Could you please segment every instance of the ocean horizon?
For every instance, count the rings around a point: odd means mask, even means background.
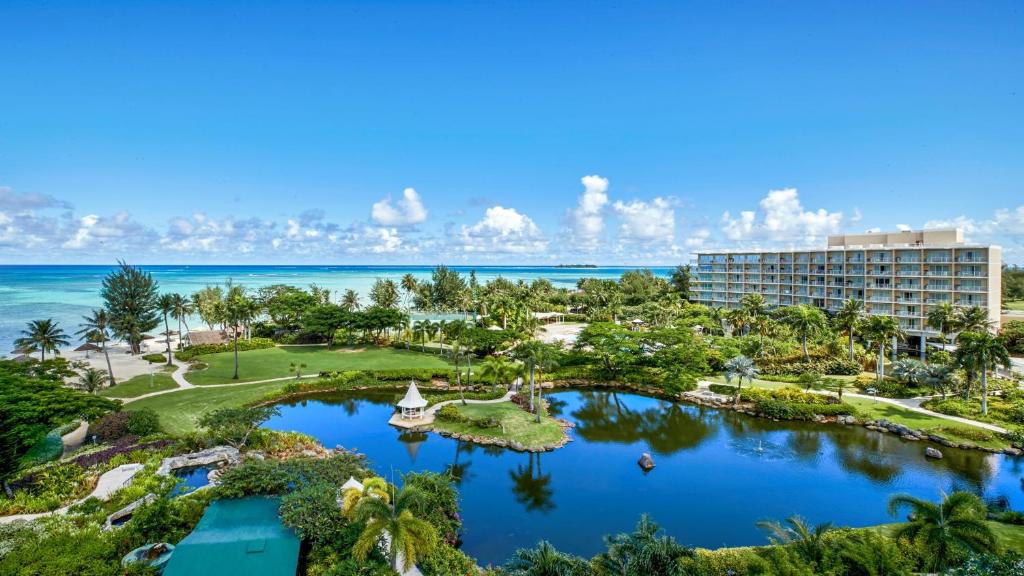
[[[0,265],[0,347],[0,355],[13,350],[13,342],[30,320],[53,318],[77,346],[79,339],[74,336],[83,315],[103,305],[100,293],[103,278],[117,265],[29,264]],[[176,292],[189,295],[208,285],[222,284],[229,280],[250,289],[276,284],[287,284],[304,287],[314,284],[330,289],[335,301],[345,289],[354,289],[365,300],[374,281],[379,278],[399,279],[408,273],[419,279],[428,279],[435,265],[209,265],[165,265],[138,265],[153,276],[162,292]],[[582,277],[617,278],[625,271],[645,268],[664,278],[669,276],[674,266],[605,266],[469,265],[448,266],[466,276],[473,270],[481,283],[500,277],[528,281],[544,277],[558,287],[573,287]]]

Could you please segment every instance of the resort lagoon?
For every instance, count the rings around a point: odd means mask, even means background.
[[[326,447],[343,446],[366,454],[374,471],[390,480],[409,470],[451,471],[458,481],[464,525],[463,549],[482,565],[503,563],[516,548],[534,546],[539,539],[550,540],[559,550],[589,556],[601,550],[603,535],[630,530],[645,511],[682,543],[704,547],[755,545],[767,542],[754,522],[799,514],[813,523],[831,521],[839,525],[862,526],[901,521],[886,514],[888,496],[902,492],[936,501],[941,491],[968,490],[988,498],[1005,497],[1015,509],[1024,505],[1022,490],[1023,458],[944,448],[942,461],[923,457],[924,445],[859,427],[771,421],[713,409],[630,394],[599,390],[562,390],[546,395],[553,413],[574,423],[573,442],[554,452],[528,454],[490,446],[479,446],[429,433],[401,431],[386,425],[400,392],[349,393],[313,396],[280,405],[281,414],[265,424],[269,428],[302,432],[318,438]],[[657,466],[646,474],[635,463],[642,452],[651,452]]]

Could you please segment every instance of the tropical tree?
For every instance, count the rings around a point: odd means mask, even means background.
[[[193,308],[203,322],[207,325],[208,329],[213,330],[214,326],[222,322],[222,305],[224,297],[224,290],[219,286],[206,286],[193,294],[191,298]]]
[[[546,371],[557,367],[557,351],[552,345],[533,340],[519,344],[515,350],[516,357],[524,363],[529,373],[529,390],[530,398],[529,405],[530,411],[535,413],[536,421],[540,422],[541,408],[539,404],[542,399],[540,387],[535,385],[535,375],[537,371]],[[534,392],[537,388],[537,406],[534,402]]]
[[[897,379],[912,385],[918,385],[923,384],[928,372],[927,364],[918,360],[909,359],[895,361],[892,366],[892,376]]]
[[[110,328],[114,336],[128,343],[133,354],[140,353],[140,345],[144,333],[157,327],[159,323],[158,310],[158,285],[150,274],[119,260],[119,268],[109,273],[103,280],[101,291],[108,317]]]
[[[189,331],[187,321],[189,316],[195,312],[192,302],[179,293],[172,294],[173,303],[172,316],[178,323],[179,349],[184,341],[182,327],[184,323],[185,332]]]
[[[352,289],[348,289],[342,294],[341,303],[342,308],[349,312],[357,311],[361,307],[358,293]]]
[[[387,546],[386,553],[393,571],[407,572],[418,560],[423,558],[433,550],[439,538],[436,529],[430,523],[413,515],[412,509],[425,497],[419,489],[412,487],[405,487],[394,496],[392,503],[380,498],[361,498],[355,509],[354,519],[358,522],[364,524],[364,528],[352,548],[353,557],[359,561],[364,561],[372,552],[383,544]],[[398,563],[401,555],[402,565]]]
[[[678,265],[671,274],[670,282],[674,290],[679,293],[682,300],[687,301],[690,299],[690,289],[692,282],[692,269],[690,265]]]
[[[593,573],[589,565],[584,559],[559,552],[553,545],[542,539],[535,548],[525,549],[517,549],[513,555],[503,567],[503,572],[511,576],[587,576]]]
[[[404,293],[405,306],[408,308],[412,300],[413,295],[418,291],[418,283],[415,277],[410,273],[406,273],[402,278],[400,282],[400,286]]]
[[[795,336],[800,339],[805,360],[810,361],[808,346],[808,340],[822,332],[827,326],[827,320],[823,312],[819,309],[809,305],[804,304],[785,308],[782,317],[783,322],[793,330]]]
[[[984,332],[961,332],[957,339],[958,347],[956,353],[957,363],[971,371],[976,369],[980,371],[982,388],[981,393],[981,406],[983,415],[988,413],[987,396],[988,370],[1002,365],[1005,369],[1010,367],[1010,355],[1000,339],[985,330]]]
[[[400,297],[398,287],[394,281],[390,279],[382,279],[378,278],[373,285],[370,292],[370,299],[374,306],[391,309],[398,308]]]
[[[806,561],[817,565],[821,562],[827,549],[824,536],[835,529],[831,523],[824,523],[813,526],[808,525],[804,519],[799,516],[791,516],[782,522],[774,521],[762,521],[757,523],[758,527],[767,532],[769,540],[775,545],[786,546],[791,548]]]
[[[416,321],[413,325],[413,330],[416,335],[420,337],[421,343],[421,352],[425,352],[425,347],[426,339],[430,331],[430,326],[431,322],[425,319]]]
[[[976,306],[957,308],[954,324],[958,331],[963,332],[990,332],[992,328],[993,323],[989,318],[988,312],[986,309]]]
[[[932,363],[926,365],[925,373],[921,379],[923,383],[941,394],[943,399],[946,399],[947,393],[953,379],[953,374],[954,370],[952,366],[941,364]]]
[[[725,370],[724,374],[727,382],[731,383],[733,378],[736,378],[738,384],[734,399],[734,404],[738,404],[740,400],[741,391],[743,379],[746,378],[750,384],[759,375],[759,371],[753,360],[745,356],[741,355],[730,359],[724,365]]]
[[[170,341],[169,316],[174,312],[175,305],[175,301],[172,294],[162,294],[158,300],[158,306],[163,318],[165,326],[164,339],[166,344],[167,364],[169,366],[173,365]]]
[[[908,509],[907,523],[899,525],[892,534],[895,539],[905,538],[918,545],[925,554],[924,558],[925,568],[931,571],[940,571],[952,565],[969,552],[993,552],[997,545],[995,536],[986,522],[986,506],[978,496],[965,492],[954,492],[936,503],[903,494],[891,497],[888,506],[890,515],[897,516],[901,510]]]
[[[863,329],[864,332],[867,337],[878,344],[878,366],[877,371],[878,379],[881,380],[885,378],[885,371],[884,364],[886,343],[894,338],[900,340],[905,338],[905,334],[894,317],[886,316],[878,316],[874,315],[869,317]]]
[[[948,341],[948,333],[955,323],[957,315],[957,309],[949,302],[942,302],[930,308],[926,318],[926,322],[929,327],[938,331],[940,335],[944,349]]]
[[[21,332],[22,336],[14,341],[16,347],[40,352],[40,360],[45,361],[46,353],[51,351],[55,355],[60,355],[59,347],[70,345],[65,333],[53,319],[34,320],[27,323],[26,329]]]
[[[232,379],[239,379],[239,360],[238,351],[239,327],[246,325],[251,321],[255,314],[255,305],[253,301],[245,295],[243,290],[228,297],[224,303],[224,310],[225,318],[229,324],[232,336],[234,359],[234,371]]]
[[[837,313],[834,319],[834,324],[837,329],[847,333],[848,337],[848,350],[850,362],[855,360],[854,347],[854,339],[856,330],[858,330],[864,320],[865,314],[864,301],[851,298],[844,302],[841,309]]]
[[[601,573],[631,576],[659,575],[664,576],[681,576],[685,574],[680,561],[694,556],[694,550],[678,543],[672,536],[660,535],[660,527],[644,513],[632,533],[605,537],[606,551],[595,557],[593,561]]]
[[[375,498],[380,499],[389,504],[391,500],[391,488],[384,478],[375,476],[361,481],[363,488],[362,490],[356,487],[346,489],[342,494],[341,507],[344,514],[351,519],[354,519],[358,504],[365,498]]]
[[[91,314],[83,317],[80,326],[80,330],[75,334],[90,342],[98,342],[105,357],[108,369],[107,372],[110,386],[117,385],[112,371],[112,367],[107,346],[109,339],[109,330],[108,317],[106,311],[102,309],[93,309]]]
[[[509,372],[510,362],[505,356],[489,356],[482,362],[480,370],[480,378],[485,381],[490,380],[493,388],[500,384]]]
[[[88,367],[81,373],[77,382],[77,387],[91,394],[102,387],[110,381],[106,371]]]

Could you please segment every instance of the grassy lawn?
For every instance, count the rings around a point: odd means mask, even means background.
[[[1004,549],[1024,553],[1024,526],[1013,525],[990,521],[986,522],[995,535],[1000,546]],[[890,535],[899,524],[885,524],[876,526],[870,528],[878,531],[886,535]]]
[[[151,408],[159,414],[161,425],[165,432],[177,435],[195,430],[197,420],[203,413],[224,407],[239,406],[259,399],[269,392],[277,390],[285,384],[284,381],[258,384],[208,388],[195,388],[147,398],[128,404],[129,409]]]
[[[322,346],[290,346],[239,352],[239,380],[232,380],[234,369],[234,357],[232,352],[203,355],[196,359],[209,365],[206,369],[186,373],[185,377],[190,383],[201,385],[256,381],[289,376],[295,374],[289,371],[290,363],[306,364],[303,374],[313,374],[323,371],[372,369],[376,370],[438,368],[450,367],[450,363],[436,354],[425,354],[420,352],[368,346],[354,348],[338,347],[329,350]]]
[[[436,430],[483,436],[518,442],[528,447],[535,447],[557,443],[563,436],[562,428],[554,419],[543,413],[540,424],[535,422],[535,417],[511,402],[503,402],[492,404],[470,404],[458,407],[460,412],[470,418],[495,417],[502,423],[500,428],[481,428],[464,423],[443,422],[436,419],[433,425]]]
[[[1024,311],[1024,300],[1018,300],[1014,301],[1009,301],[1003,302],[1003,306],[1005,309],[1017,311]]]
[[[892,422],[904,425],[914,429],[929,431],[941,427],[945,430],[935,432],[959,442],[967,442],[984,447],[1003,448],[1007,446],[1006,442],[998,438],[988,441],[973,439],[978,431],[987,432],[977,427],[952,421],[913,411],[891,404],[863,398],[856,398],[844,397],[844,401],[856,407],[864,418],[873,419],[886,419]],[[955,430],[965,430],[963,435],[957,434]],[[994,438],[996,433],[991,433]]]
[[[159,372],[152,376],[148,375],[140,375],[124,381],[120,382],[114,387],[101,390],[98,395],[110,398],[133,398],[147,393],[178,388],[170,374],[166,369],[164,372]]]

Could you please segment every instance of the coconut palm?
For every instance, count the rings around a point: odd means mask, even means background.
[[[891,496],[888,507],[890,515],[897,516],[902,509],[909,509],[908,522],[897,527],[892,535],[896,539],[905,538],[917,544],[919,550],[927,551],[923,561],[929,571],[942,571],[967,552],[987,553],[996,550],[996,538],[986,522],[986,506],[978,496],[965,492],[956,492],[948,496],[944,495],[939,504],[904,494]]]
[[[731,383],[733,378],[737,379],[738,384],[734,399],[734,404],[738,404],[740,400],[740,395],[743,379],[746,378],[750,384],[759,375],[759,371],[753,360],[745,356],[741,355],[730,359],[724,365],[725,370],[724,374],[727,382]]]
[[[225,318],[230,325],[233,341],[234,363],[234,373],[232,379],[238,380],[239,376],[239,362],[238,351],[239,327],[247,325],[255,315],[256,309],[252,300],[245,295],[243,289],[228,297],[224,303],[224,310]]]
[[[180,293],[174,293],[172,296],[174,304],[173,305],[172,316],[178,323],[179,348],[181,348],[183,337],[182,324],[184,324],[185,332],[189,332],[189,328],[187,322],[188,317],[193,314],[195,310],[191,301]]]
[[[944,350],[948,340],[948,333],[955,323],[957,314],[957,310],[950,302],[942,302],[931,308],[928,312],[926,322],[929,327],[938,331],[940,335]]]
[[[358,504],[365,498],[374,498],[381,499],[386,503],[390,503],[391,495],[390,488],[387,482],[383,478],[374,476],[361,482],[363,489],[353,488],[346,489],[341,496],[341,505],[342,511],[348,518],[354,518]]]
[[[492,384],[492,387],[496,387],[506,377],[510,363],[506,357],[502,356],[489,356],[482,363],[480,369],[480,378],[485,381],[490,380]]]
[[[537,341],[531,340],[518,345],[515,350],[516,357],[524,362],[528,370],[529,376],[529,390],[530,398],[529,405],[530,411],[536,414],[536,421],[540,422],[540,408],[534,404],[534,390],[539,387],[535,386],[535,378],[537,370],[546,371],[557,366],[557,354],[553,346]],[[538,392],[538,402],[542,398]]]
[[[606,552],[599,554],[593,561],[602,573],[629,576],[651,575],[670,576],[682,576],[689,573],[681,567],[680,560],[694,557],[694,550],[680,544],[673,537],[661,535],[659,526],[644,513],[632,533],[605,537]]]
[[[77,387],[91,394],[102,387],[110,381],[106,371],[88,367],[81,373],[77,382]]]
[[[416,335],[420,337],[421,341],[421,352],[425,352],[425,344],[427,336],[430,331],[430,320],[418,320],[413,325],[413,330]]]
[[[808,349],[808,339],[821,333],[827,326],[827,321],[823,312],[817,308],[804,304],[785,308],[781,320],[792,329],[794,333],[801,341],[803,354],[806,361],[810,361]]]
[[[981,393],[981,406],[983,414],[987,414],[987,385],[988,381],[987,376],[988,370],[1001,366],[1008,369],[1010,365],[1010,357],[1008,351],[1000,339],[985,331],[983,332],[961,332],[957,339],[958,347],[956,353],[957,362],[971,372],[976,369],[980,371],[982,388]]]
[[[109,340],[109,322],[107,312],[103,309],[94,309],[91,313],[91,315],[83,316],[79,331],[76,334],[91,342],[98,342],[104,355],[108,368],[107,372],[110,386],[116,385],[108,350],[106,344]]]
[[[359,295],[353,289],[346,289],[342,296],[340,304],[345,310],[351,312],[359,310],[360,306]]]
[[[955,317],[954,324],[958,331],[963,332],[990,332],[993,325],[986,310],[977,306],[962,307],[957,310]]]
[[[431,552],[439,538],[436,529],[428,522],[413,515],[412,508],[424,500],[424,496],[417,488],[405,487],[394,496],[392,504],[380,498],[362,498],[355,508],[354,519],[365,526],[352,548],[353,557],[359,561],[364,561],[377,547],[385,546],[390,565],[393,570],[404,572],[412,568],[416,561],[423,558]],[[403,562],[399,564],[400,555]]]
[[[415,277],[410,273],[406,273],[402,278],[399,285],[404,292],[404,298],[407,308],[409,307],[412,297],[418,288],[418,283]]]
[[[440,351],[440,355],[444,356],[444,344],[446,333],[447,325],[447,321],[442,319],[436,323],[434,327],[434,331],[439,337]]]
[[[158,300],[158,308],[163,317],[165,325],[164,338],[166,344],[167,364],[169,366],[173,365],[171,348],[170,343],[169,317],[174,311],[175,305],[175,301],[172,294],[162,294]]]
[[[823,523],[811,527],[801,516],[791,516],[782,522],[774,521],[765,521],[757,522],[758,527],[767,532],[769,540],[776,545],[789,546],[806,561],[816,564],[820,563],[826,551],[825,535],[835,529],[831,523]]]
[[[865,309],[863,300],[851,299],[845,301],[842,307],[837,313],[834,319],[834,324],[837,329],[847,333],[848,337],[848,349],[850,362],[855,360],[854,349],[854,342],[855,332],[861,325],[865,316]]]
[[[884,366],[886,342],[894,338],[900,341],[906,337],[895,318],[888,316],[870,316],[864,326],[863,331],[868,338],[873,341],[878,343],[879,350],[877,375],[879,380],[885,379],[885,370]]]
[[[523,549],[517,549],[510,560],[505,565],[502,571],[510,576],[580,576],[591,573],[585,561],[580,558],[561,553],[547,541],[543,540],[538,543],[537,548]]]
[[[45,361],[46,352],[50,351],[59,356],[59,347],[69,345],[69,341],[65,333],[53,319],[35,320],[28,323],[26,330],[21,331],[22,337],[15,339],[15,346],[41,352],[40,360]]]

